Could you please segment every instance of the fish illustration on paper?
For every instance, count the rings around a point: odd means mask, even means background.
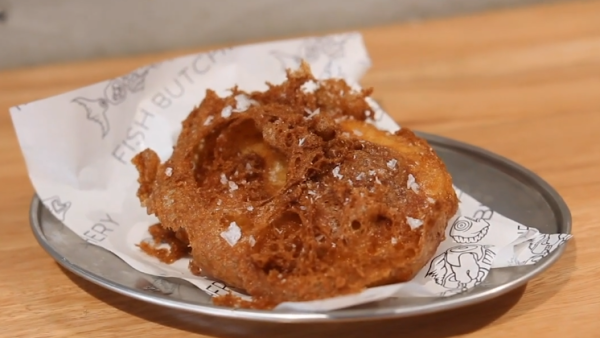
[[[466,244],[469,243],[469,244],[476,243],[482,240],[487,234],[489,230],[490,223],[485,220],[481,219],[477,220],[466,217],[461,217],[456,220],[451,227],[449,234],[456,243]]]
[[[538,263],[542,259],[548,255],[558,247],[566,242],[571,236],[567,234],[543,234],[538,237],[530,242],[525,252],[525,257],[519,259],[520,265],[533,264]],[[522,256],[523,254],[519,255]]]
[[[71,201],[61,201],[60,197],[56,195],[42,200],[42,201],[48,208],[55,217],[62,222],[65,222],[66,215],[69,210],[71,206]]]
[[[520,235],[524,235],[528,233],[530,229],[529,227],[519,224],[518,223],[517,229],[517,233]]]
[[[437,284],[447,289],[452,295],[452,292],[458,293],[481,283],[488,275],[492,265],[495,254],[485,245],[460,245],[449,249],[445,252],[437,256],[433,259],[425,276],[430,278]]]
[[[145,84],[145,80],[150,70],[158,66],[154,64],[149,66],[141,68],[121,77],[110,80],[105,87],[101,96],[92,98],[86,97],[75,97],[72,102],[83,107],[86,113],[86,118],[100,127],[101,136],[103,138],[110,133],[110,123],[107,114],[111,106],[116,106],[122,103],[126,100],[129,93],[136,93],[144,90]]]
[[[323,75],[329,74],[329,77],[333,75],[337,76],[341,76],[341,69],[335,66],[334,61],[345,57],[345,45],[349,38],[349,35],[338,35],[336,36],[318,37],[307,39],[301,43],[297,51],[292,53],[284,51],[271,51],[270,54],[274,56],[280,64],[283,70],[290,69],[295,69],[299,67],[302,60],[312,63],[319,61],[323,57],[327,59],[327,65]]]
[[[494,211],[492,210],[488,207],[482,204],[481,204],[479,208],[473,213],[473,217],[472,218],[476,220],[490,220],[492,219],[494,215]]]
[[[104,98],[93,99],[89,99],[81,97],[77,97],[71,101],[80,105],[85,108],[86,114],[86,118],[91,121],[98,124],[101,128],[102,138],[104,138],[108,133],[110,129],[109,122],[106,114],[109,108],[108,101]]]

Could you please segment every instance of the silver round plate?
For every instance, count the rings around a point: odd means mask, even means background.
[[[116,292],[136,299],[166,307],[205,315],[232,319],[281,323],[359,321],[413,316],[449,310],[481,302],[504,294],[521,286],[547,269],[563,254],[563,245],[535,265],[497,269],[493,269],[482,284],[462,294],[441,298],[392,299],[330,312],[316,313],[304,313],[237,309],[214,306],[206,293],[183,280],[150,276],[135,270],[109,251],[87,243],[58,221],[41,203],[35,195],[29,212],[33,232],[42,247],[62,266],[89,281]],[[543,233],[571,233],[571,216],[567,205],[554,189],[532,172],[509,160],[476,147],[438,136],[417,133],[428,140],[446,164],[457,187],[498,212],[518,222],[538,229]]]

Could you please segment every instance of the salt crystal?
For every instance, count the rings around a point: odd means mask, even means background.
[[[219,207],[222,203],[222,200],[220,199],[218,201],[217,199],[217,204]]]
[[[360,180],[359,181],[363,179],[365,176],[365,174],[364,173],[360,173],[360,174],[356,176],[356,180]]]
[[[353,183],[349,178],[348,182],[350,186],[353,186]]]
[[[391,159],[391,160],[387,162],[387,167],[390,169],[394,169],[396,167],[397,161],[396,159]]]
[[[248,205],[247,210],[251,212],[252,210],[253,212],[254,208],[253,206],[249,206]]]
[[[221,116],[224,118],[226,118],[230,117],[233,109],[231,106],[227,106],[223,108],[221,112]]]
[[[231,222],[227,230],[223,232],[220,233],[220,235],[231,247],[235,246],[241,237],[242,236],[240,227],[235,223],[237,222]]]
[[[167,167],[165,170],[165,175],[169,177],[173,176],[172,175],[173,169],[171,167]]]
[[[299,139],[298,145],[301,146],[302,146],[305,140],[305,138],[300,138],[302,139]]]
[[[245,168],[247,171],[251,171],[252,169],[252,165],[251,167],[250,163],[246,163]]]
[[[248,241],[251,247],[255,247],[254,246],[256,243],[256,241],[254,237],[252,236],[254,235],[250,235],[248,239]]]
[[[225,174],[223,173],[221,173],[220,178],[220,182],[225,185],[226,183],[227,185],[228,180]]]
[[[374,176],[376,174],[375,170],[369,170],[369,174],[370,176]]]
[[[340,170],[340,167],[338,166],[336,167],[332,170],[332,172],[334,177],[340,179],[344,178],[343,177],[343,175],[339,174]]]
[[[411,174],[409,174],[407,180],[407,187],[408,189],[412,189],[417,194],[420,186],[416,183],[416,181],[415,177]]]
[[[280,234],[284,231],[277,228],[274,229],[279,233],[277,234]]]
[[[313,93],[319,88],[319,84],[312,80],[308,80],[301,86],[301,90],[305,93]]]
[[[229,181],[228,183],[230,191],[234,191],[238,189],[238,185],[234,182],[233,181]]]
[[[363,135],[364,134],[360,131],[355,129],[354,131],[353,129],[353,133],[357,136],[359,136],[359,137]]]
[[[259,104],[256,101],[251,99],[247,96],[243,94],[240,94],[235,96],[236,104],[236,109],[232,111],[237,112],[243,112],[247,110],[252,104]]]
[[[411,217],[407,217],[407,222],[408,224],[413,230],[419,227],[423,224],[423,221],[419,219],[416,219]]]
[[[398,241],[397,238],[393,237],[392,236],[391,241],[392,245],[396,245]]]
[[[351,88],[351,94],[355,95],[361,92],[362,90],[360,86],[358,84],[354,83],[350,83],[349,85]]]
[[[309,115],[304,118],[307,120],[313,119],[312,118],[320,113],[320,108],[318,108],[313,111],[307,108],[305,108],[305,112]]]
[[[307,208],[306,206],[300,206],[300,209],[304,211],[308,209]]]
[[[427,197],[427,201],[432,204],[436,203],[435,202],[435,199],[431,198],[432,197]]]
[[[203,124],[205,126],[207,126],[211,124],[214,118],[214,116],[208,116]]]
[[[333,249],[334,248],[336,247],[336,244],[332,242],[331,244]]]
[[[380,180],[379,180],[377,176],[375,178],[375,183],[381,185],[382,184]]]
[[[324,239],[324,235],[320,234],[322,235],[320,235],[314,238],[319,242],[320,242]]]
[[[310,195],[316,196],[316,192],[315,192],[311,190],[310,189],[307,193]]]

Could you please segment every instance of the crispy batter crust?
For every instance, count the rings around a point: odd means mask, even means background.
[[[183,128],[171,157],[162,165],[153,150],[146,149],[132,160],[140,172],[138,197],[149,213],[158,216],[163,227],[174,232],[191,247],[192,267],[203,274],[244,290],[266,308],[284,301],[305,301],[358,292],[367,287],[410,280],[429,260],[443,239],[447,223],[457,211],[458,203],[450,177],[443,163],[427,143],[405,128],[393,134],[381,131],[364,121],[373,113],[364,99],[371,91],[354,92],[343,80],[323,80],[315,92],[305,92],[301,86],[315,79],[304,64],[299,71],[288,73],[288,80],[280,85],[273,85],[265,92],[244,93],[234,88],[232,96],[221,98],[209,89],[200,106],[192,111],[183,123]],[[237,227],[242,236],[231,245],[225,238]],[[234,301],[228,296],[219,303],[250,307],[248,303]]]

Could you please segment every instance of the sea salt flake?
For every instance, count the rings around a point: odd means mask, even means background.
[[[235,246],[242,236],[240,227],[238,226],[236,222],[231,222],[227,230],[220,233],[220,235],[231,247]]]
[[[251,171],[252,169],[252,165],[251,167],[250,163],[246,163],[245,168],[247,171]]]
[[[348,182],[350,186],[353,186],[353,183],[349,178]]]
[[[301,146],[304,144],[305,140],[305,138],[300,138],[302,139],[299,139],[298,145]]]
[[[375,183],[381,185],[382,184],[380,180],[379,180],[377,176],[375,176]]]
[[[171,167],[167,167],[165,170],[165,175],[169,177],[171,177],[173,172],[173,169]]]
[[[431,198],[432,197],[427,197],[427,201],[432,204],[436,203],[435,202],[435,199]]]
[[[234,191],[238,189],[238,185],[234,182],[233,181],[229,181],[228,183],[230,191]]]
[[[236,109],[232,111],[237,112],[245,112],[250,106],[254,104],[258,104],[258,102],[249,98],[249,97],[244,94],[240,94],[235,96],[236,104]]]
[[[340,179],[344,178],[342,177],[344,176],[339,173],[340,171],[340,167],[338,166],[336,167],[332,170],[332,172],[334,177]]]
[[[361,173],[357,175],[355,179],[359,181],[363,179],[365,176],[365,174],[363,173]]]
[[[396,167],[397,161],[396,159],[391,159],[391,160],[387,162],[387,167],[390,169],[394,169]]]
[[[351,93],[353,95],[359,94],[362,90],[362,89],[358,84],[354,83],[350,83],[349,85],[351,88],[350,94]]]
[[[221,173],[220,178],[220,182],[225,185],[226,183],[227,185],[228,180],[225,174],[223,173]]]
[[[413,230],[419,227],[423,224],[423,221],[419,219],[416,219],[411,217],[407,217],[407,222],[408,224],[411,228]]]
[[[332,242],[331,244],[332,248],[335,248],[336,246],[336,244]]]
[[[307,120],[313,119],[312,118],[320,113],[320,108],[317,108],[313,111],[307,108],[304,109],[308,116],[305,117],[306,121]]]
[[[224,118],[227,118],[231,116],[233,108],[231,106],[227,106],[223,108],[221,112],[221,116]]]
[[[256,243],[256,241],[254,237],[252,236],[254,235],[250,235],[248,239],[248,241],[251,247],[255,247],[254,246]]]
[[[376,174],[375,170],[369,170],[369,174],[370,176],[374,176]]]
[[[283,230],[276,228],[274,229],[279,233],[277,234],[281,234],[283,231]]]
[[[300,206],[300,209],[304,211],[308,209],[307,208],[306,206]]]
[[[313,190],[308,190],[308,192],[307,192],[309,195],[316,196],[316,192],[312,191]]]
[[[247,210],[251,212],[252,210],[253,212],[254,208],[253,206],[249,206],[248,205]]]
[[[214,116],[208,116],[203,124],[205,126],[207,126],[211,124],[214,118]]]
[[[307,93],[313,93],[320,87],[319,83],[316,82],[312,80],[309,80],[305,82],[301,87],[302,92]]]
[[[391,241],[392,245],[396,245],[398,242],[397,238],[393,237],[392,236]]]
[[[363,133],[360,131],[355,129],[354,131],[353,129],[353,132],[355,135],[361,137],[359,136],[363,136]]]
[[[411,174],[409,174],[407,180],[407,188],[413,190],[417,194],[420,187],[418,183],[416,183],[416,181],[415,177]]]
[[[218,201],[217,199],[217,204],[219,207],[222,203],[222,200],[220,199]]]

